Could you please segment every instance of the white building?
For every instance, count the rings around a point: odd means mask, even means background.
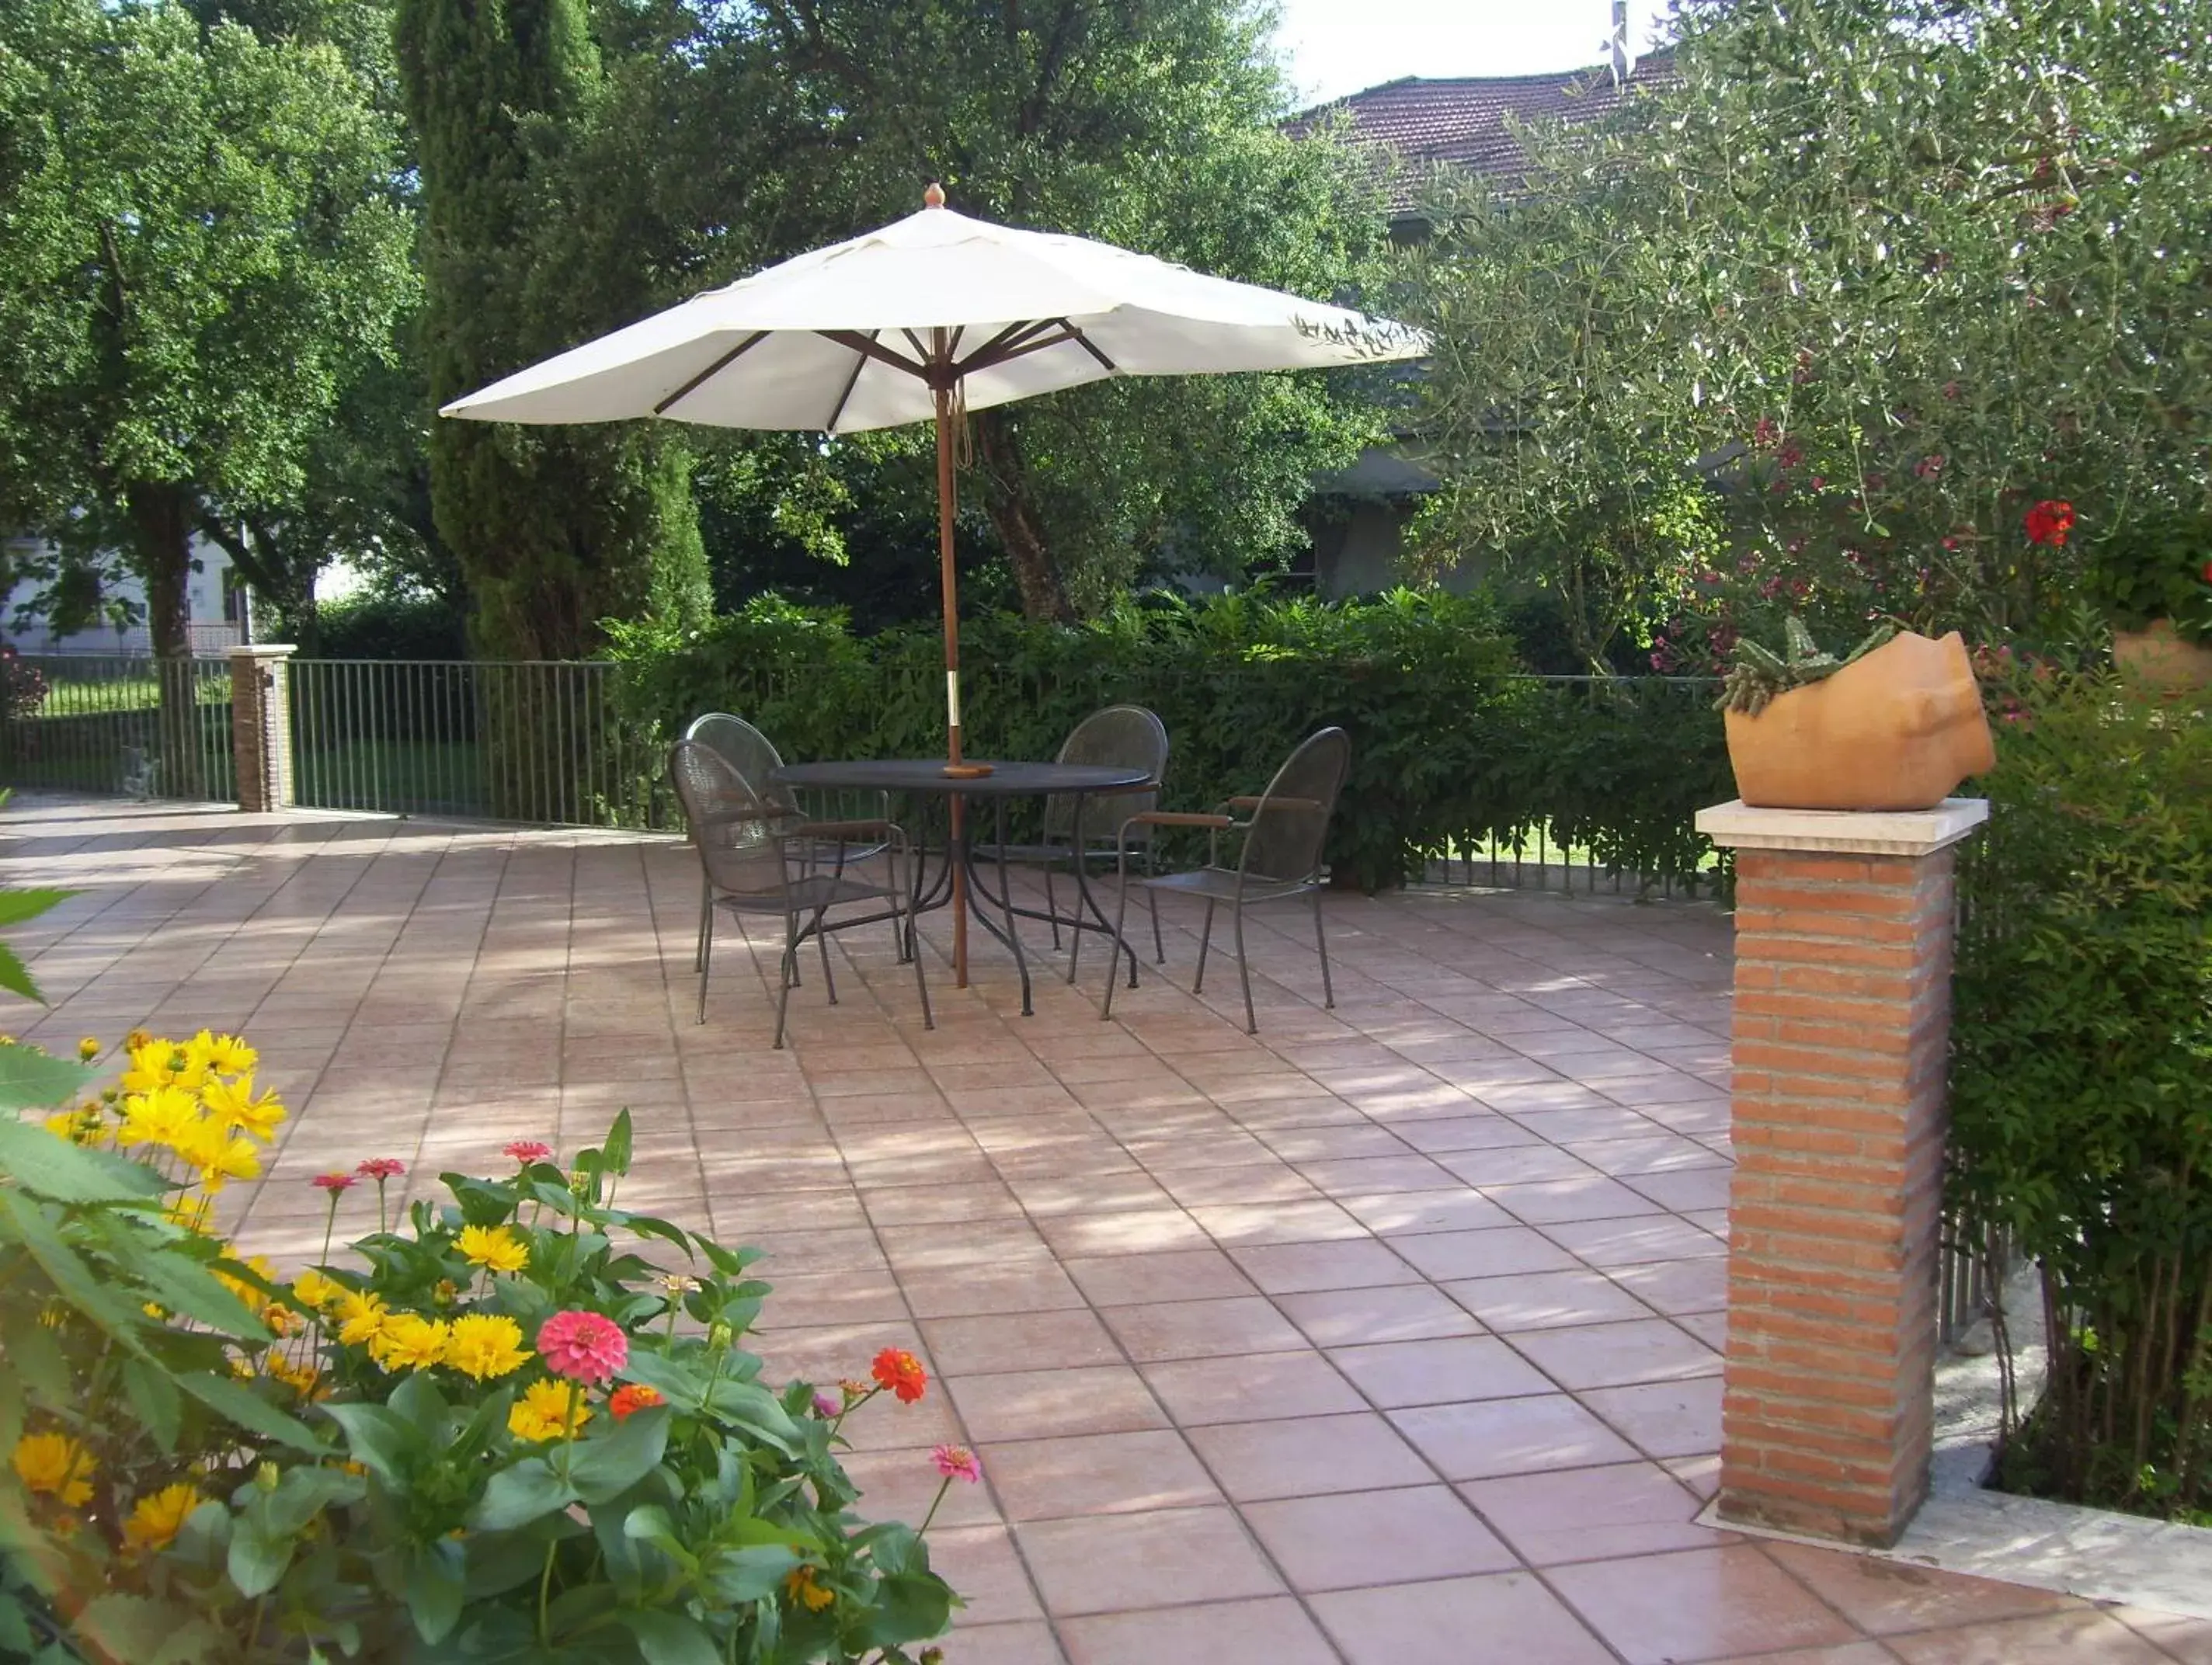
[[[140,622],[123,629],[103,623],[64,635],[56,635],[44,617],[16,626],[17,609],[33,599],[41,586],[38,580],[19,577],[22,562],[50,559],[52,547],[31,538],[15,538],[0,544],[6,562],[0,576],[8,591],[0,603],[0,637],[25,654],[145,655],[152,652],[143,580],[117,562],[113,580],[104,586],[104,599],[121,599],[131,603]],[[191,540],[192,568],[185,586],[191,652],[197,656],[218,656],[246,640],[246,592],[230,582],[230,558],[219,545],[195,535]]]

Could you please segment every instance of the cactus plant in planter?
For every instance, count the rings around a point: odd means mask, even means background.
[[[1790,617],[1780,653],[1747,639],[1740,641],[1721,697],[1731,763],[1743,802],[1754,806],[1862,811],[1922,810],[1939,803],[1960,781],[1994,764],[1994,749],[1971,663],[1958,632],[1936,640],[1883,625],[1842,658],[1820,650],[1801,619]]]

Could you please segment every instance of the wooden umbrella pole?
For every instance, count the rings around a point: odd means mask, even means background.
[[[963,774],[959,682],[958,627],[954,550],[955,487],[951,388],[943,385],[933,387],[936,428],[940,545],[940,585],[946,682],[948,774]],[[964,799],[956,793],[949,800],[954,948],[956,987],[968,987],[968,905],[964,837]]]

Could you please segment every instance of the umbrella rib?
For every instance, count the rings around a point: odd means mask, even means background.
[[[1029,354],[1073,341],[1110,374],[1118,374],[1118,366],[1085,336],[1080,327],[1064,318],[1024,327],[1027,332],[1017,344],[993,354],[989,343],[957,368],[962,375],[981,368],[994,368]],[[1060,333],[1039,337],[1034,331],[1056,326]]]
[[[766,331],[757,331],[684,384],[669,397],[655,404],[653,413],[656,417],[663,416],[672,407],[764,338]]]
[[[956,367],[957,373],[964,375],[971,370],[1002,362],[1002,350],[1018,345],[1053,325],[1054,319],[1011,323]]]
[[[855,351],[851,374],[846,380],[823,430],[827,433],[835,433],[839,421],[868,359],[866,354]],[[871,331],[869,338],[872,342],[875,332]]]
[[[902,357],[891,349],[884,346],[871,335],[848,330],[817,331],[823,338],[921,380],[927,380],[927,367]]]

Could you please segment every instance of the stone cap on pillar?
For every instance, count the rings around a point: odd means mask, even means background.
[[[1808,851],[1914,857],[1924,856],[1963,841],[1989,817],[1987,799],[1950,797],[1929,810],[1858,811],[1752,807],[1739,799],[1703,809],[1696,813],[1695,828],[1724,848]]]
[[[226,651],[229,658],[280,659],[294,655],[297,651],[296,645],[278,643],[258,643],[230,646]]]

